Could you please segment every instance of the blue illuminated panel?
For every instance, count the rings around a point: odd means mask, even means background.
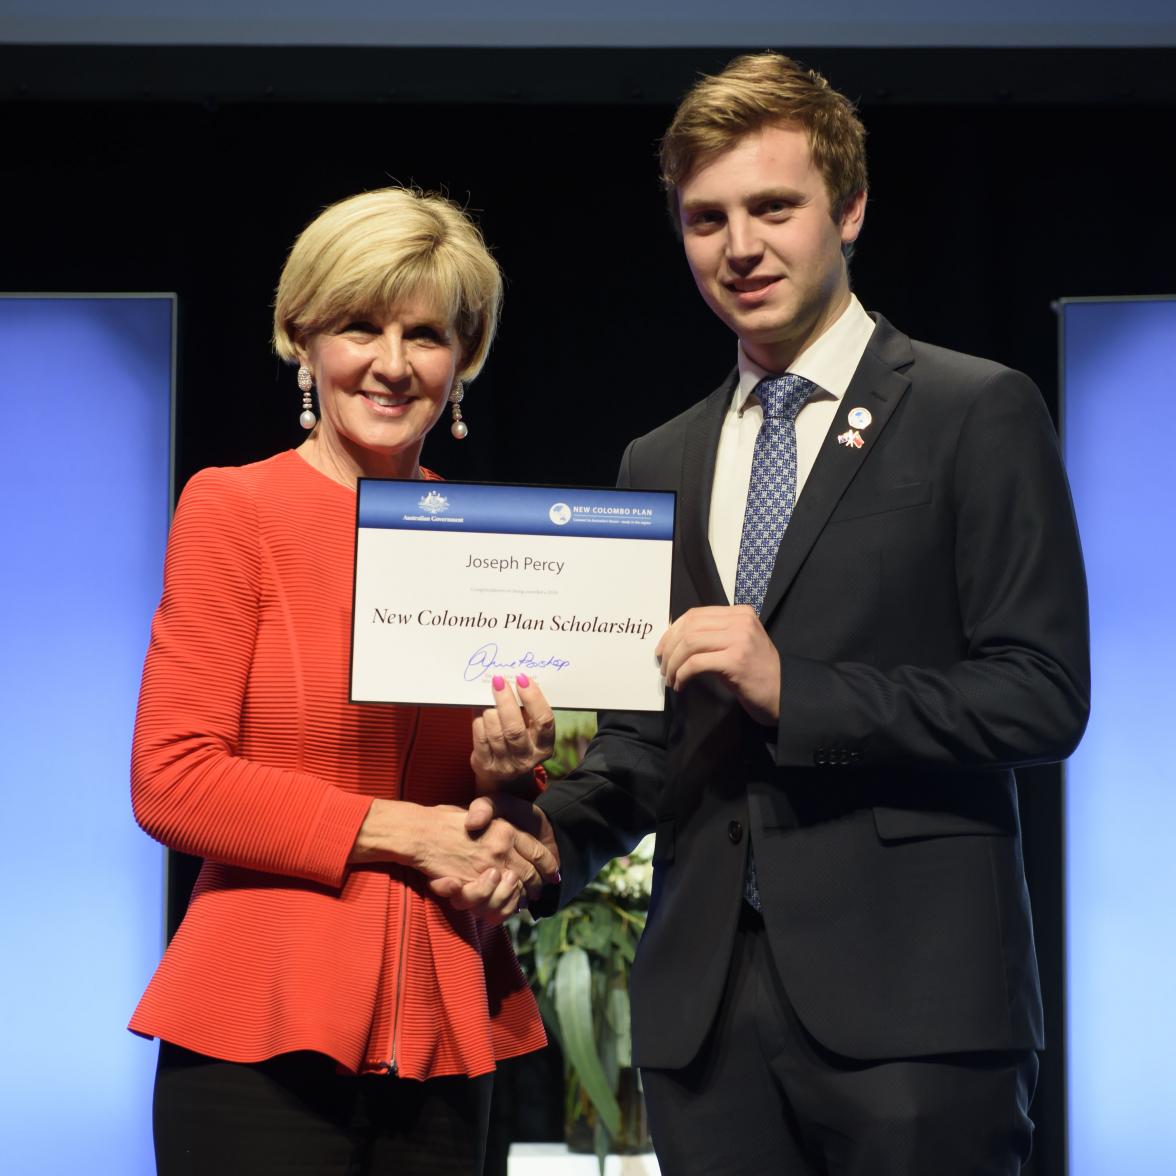
[[[0,463],[0,615],[3,619],[0,689],[3,779],[0,789],[0,892],[3,957],[0,973],[0,1052],[5,1082],[0,1107],[0,1171],[28,1176],[86,1172],[94,1176],[146,1176],[151,1172],[150,1100],[155,1048],[127,1032],[125,1024],[160,955],[163,935],[164,851],[136,829],[129,806],[129,750],[140,671],[160,579],[168,519],[174,303],[173,297],[0,297],[0,355],[3,361],[4,458]]]
[[[1066,456],[1090,581],[1093,673],[1093,710],[1089,730],[1068,768],[1066,854],[1070,1176],[1169,1176],[1176,1164],[1176,1088],[1173,1077],[1176,1037],[1176,758],[1171,741],[1176,719],[1174,602],[1176,598],[1176,455],[1170,442],[1176,425],[1176,299],[1064,302],[1062,316]]]

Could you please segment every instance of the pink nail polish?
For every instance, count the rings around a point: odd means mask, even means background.
[[[504,689],[505,685],[505,679],[500,675],[495,675],[492,679],[492,686],[495,691],[500,691]]]
[[[530,684],[530,680],[528,676],[522,672],[516,675],[515,681],[520,688],[527,688]]]

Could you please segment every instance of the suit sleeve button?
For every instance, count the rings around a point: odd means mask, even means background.
[[[737,844],[741,841],[743,834],[743,827],[741,822],[737,820],[733,820],[729,822],[727,830],[729,839],[733,844]]]

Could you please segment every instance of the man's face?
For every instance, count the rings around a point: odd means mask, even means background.
[[[806,133],[790,124],[769,126],[740,138],[731,148],[699,168],[679,188],[679,209],[687,261],[704,301],[739,336],[746,355],[769,371],[782,371],[841,314],[850,296],[842,245],[856,240],[864,217],[865,193],[852,198],[839,222],[833,220],[824,179],[812,160]]]

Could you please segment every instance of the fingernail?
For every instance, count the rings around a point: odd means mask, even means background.
[[[559,871],[556,872],[553,877],[553,884],[560,884],[562,881],[562,877]]]
[[[494,690],[499,691],[503,690],[505,686],[505,679],[500,675],[495,675],[492,679],[492,686]]]
[[[517,673],[515,680],[518,686],[522,688],[527,688],[530,684],[530,678],[524,673]]]

